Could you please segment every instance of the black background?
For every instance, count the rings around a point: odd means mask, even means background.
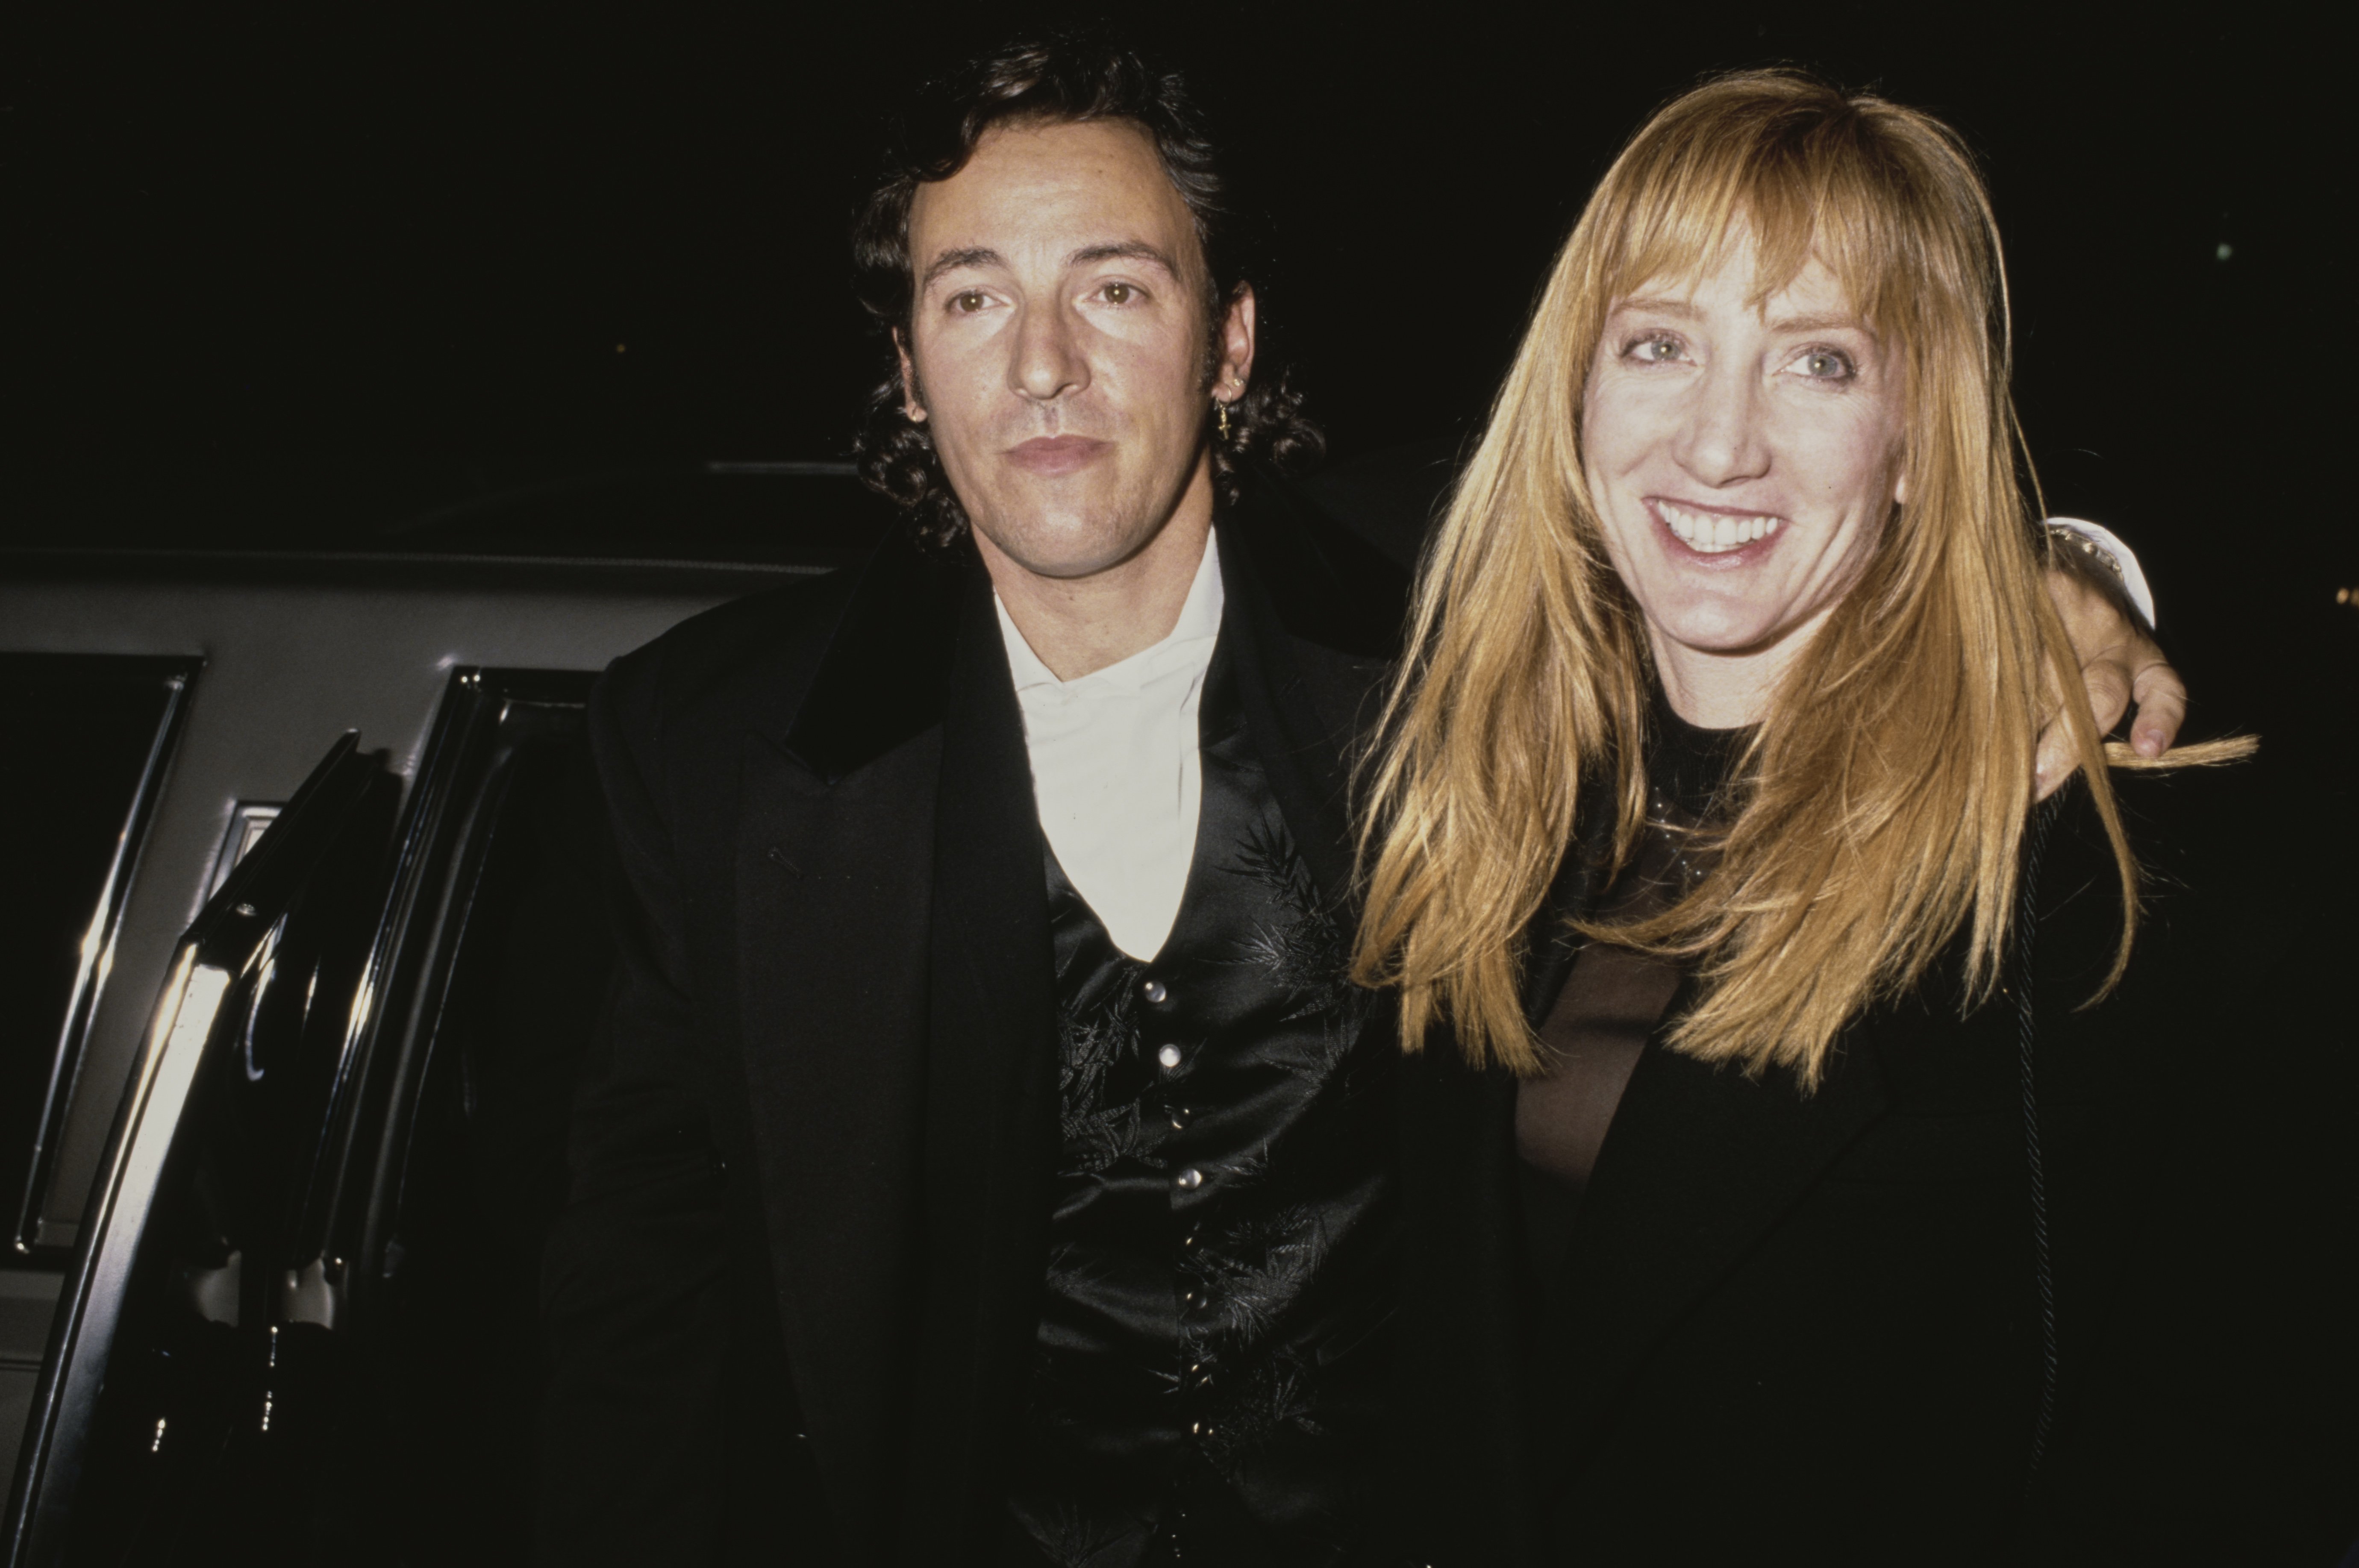
[[[1138,14],[1074,6],[480,7],[442,16],[410,6],[83,11],[0,49],[10,267],[0,506],[15,543],[223,543],[351,548],[408,520],[594,474],[686,470],[708,460],[842,460],[881,350],[850,299],[844,235],[897,92],[967,52],[1060,20],[1104,19],[1186,66],[1232,145],[1240,183],[1276,219],[1278,255],[1263,289],[1275,346],[1296,362],[1341,464],[1409,444],[1462,441],[1478,424],[1552,251],[1620,141],[1654,105],[1717,67],[1791,61],[1942,114],[1983,156],[2012,253],[2022,405],[2052,509],[2106,521],[2136,544],[2158,591],[2164,636],[2197,687],[2196,731],[2253,727],[2342,746],[2359,618],[2333,597],[2359,579],[2342,466],[2348,265],[2338,239],[2347,142],[2322,99],[2342,59],[2312,25],[2267,7],[1597,6],[1269,7],[1211,0]],[[659,506],[635,524],[661,538]]]

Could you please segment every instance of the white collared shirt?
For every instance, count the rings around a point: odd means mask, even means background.
[[[1201,795],[1199,708],[1224,604],[1216,548],[1210,536],[1176,625],[1162,641],[1116,664],[1071,681],[1060,681],[1038,657],[995,594],[995,602],[1022,714],[1040,826],[1064,872],[1125,954],[1150,961],[1162,946],[1177,916],[1193,855]]]

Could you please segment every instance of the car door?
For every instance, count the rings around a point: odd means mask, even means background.
[[[306,1259],[342,1260],[336,1335],[348,1377],[342,1387],[350,1458],[389,1505],[371,1529],[383,1562],[510,1564],[528,1555],[546,1357],[538,1303],[542,1241],[566,1195],[564,1141],[576,1067],[589,1039],[613,963],[601,894],[602,817],[588,761],[583,708],[593,676],[582,672],[461,668],[452,675],[418,772],[375,960],[382,977],[374,1018],[352,1061],[349,1113],[333,1132],[335,1178],[320,1185],[298,1244]]]
[[[255,1522],[325,1487],[335,1367],[322,1343],[332,1325],[332,1280],[303,1268],[294,1239],[346,1078],[352,1035],[367,1020],[373,944],[386,902],[388,848],[399,791],[397,779],[349,733],[339,740],[183,935],[124,1099],[66,1281],[18,1466],[5,1543],[11,1563],[204,1561],[246,1539]]]
[[[540,1245],[565,1195],[564,1138],[574,1075],[613,965],[596,873],[604,838],[583,733],[590,673],[460,668],[452,673],[395,832],[395,779],[344,739],[191,925],[130,1091],[44,1372],[12,1523],[10,1568],[59,1562],[140,1564],[208,1559],[212,1547],[266,1517],[289,1545],[316,1545],[346,1563],[512,1563],[528,1552],[544,1357],[538,1308]]]

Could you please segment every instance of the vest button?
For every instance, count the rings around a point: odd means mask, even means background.
[[[1158,1051],[1158,1060],[1164,1068],[1170,1069],[1178,1067],[1181,1059],[1181,1052],[1175,1044],[1166,1044]]]
[[[1169,994],[1168,989],[1160,979],[1149,979],[1143,983],[1142,991],[1146,1000],[1151,1005],[1160,1005],[1167,1000]]]
[[[1194,1190],[1200,1187],[1204,1180],[1203,1174],[1200,1170],[1191,1167],[1181,1172],[1176,1178],[1176,1184],[1183,1190]]]

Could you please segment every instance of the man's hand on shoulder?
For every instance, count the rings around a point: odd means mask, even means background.
[[[2117,592],[2112,592],[2092,575],[2068,567],[2054,567],[2047,574],[2047,588],[2073,646],[2099,730],[2109,731],[2135,706],[2136,716],[2129,740],[2134,750],[2148,758],[2160,756],[2175,740],[2186,714],[2187,688],[2150,633]],[[2069,734],[2058,721],[2042,732],[2036,763],[2038,794],[2043,799],[2069,775],[2073,766]]]

